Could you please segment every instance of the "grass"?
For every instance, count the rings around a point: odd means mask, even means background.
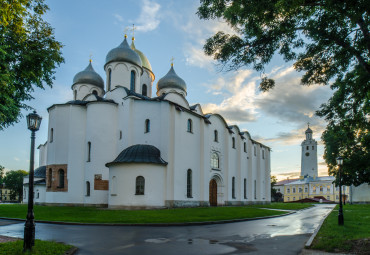
[[[313,206],[313,204],[309,203],[288,203],[276,202],[278,203],[274,203],[262,205],[250,205],[247,207],[262,208],[278,209],[289,210],[298,210],[308,208]]]
[[[329,252],[355,252],[358,254],[369,254],[370,248],[370,204],[347,205],[347,204],[343,207],[344,223],[343,227],[338,225],[338,206],[334,209],[330,215],[326,218],[311,247],[313,249],[323,250]]]
[[[61,221],[70,222],[93,223],[174,223],[195,222],[214,221],[247,218],[252,218],[268,216],[280,215],[287,212],[267,210],[247,206],[243,207],[216,207],[194,208],[163,209],[159,210],[112,210],[90,207],[71,207],[41,206],[36,205],[34,208],[35,220]],[[17,218],[25,219],[27,210],[27,205],[0,205],[0,217]]]
[[[73,246],[60,243],[56,242],[48,241],[35,240],[35,246],[33,246],[32,251],[33,252],[29,252],[23,253],[23,240],[19,240],[17,241],[1,243],[0,244],[0,255],[32,255],[61,255],[73,247]]]

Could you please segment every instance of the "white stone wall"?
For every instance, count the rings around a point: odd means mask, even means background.
[[[110,69],[112,70],[111,75],[111,85],[110,90],[114,89],[117,86],[123,86],[129,89],[130,89],[131,71],[135,71],[135,92],[142,94],[141,93],[141,76],[143,71],[142,68],[136,65],[130,63],[124,62],[112,62],[105,66],[106,76],[107,77],[106,81],[108,82],[109,68]],[[106,88],[107,93],[109,91],[108,87],[108,83],[107,82]]]

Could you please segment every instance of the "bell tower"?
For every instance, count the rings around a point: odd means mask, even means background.
[[[316,177],[318,176],[317,149],[317,143],[312,137],[312,131],[309,126],[308,122],[308,127],[306,131],[305,130],[306,139],[302,142],[301,147],[302,147],[301,166],[301,176],[305,176]]]

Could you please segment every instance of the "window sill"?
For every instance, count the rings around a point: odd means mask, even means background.
[[[145,195],[143,194],[134,194],[137,195]]]
[[[117,194],[111,194],[111,196],[117,196]]]
[[[193,134],[193,132],[191,131],[186,131],[189,133]]]
[[[211,168],[211,170],[217,171],[221,171],[221,169],[217,168]]]
[[[188,199],[192,199],[193,197],[192,196],[188,197],[190,196],[187,196]]]

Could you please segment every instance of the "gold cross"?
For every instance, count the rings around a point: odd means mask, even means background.
[[[134,31],[137,29],[133,23],[132,27],[133,39],[134,37]]]
[[[173,62],[174,58],[172,56],[170,60],[171,62],[171,66],[173,66]]]
[[[90,64],[92,61],[92,54],[90,52],[89,59]]]
[[[125,27],[124,29],[124,33],[125,39],[127,36],[127,32],[129,29],[129,27]]]

